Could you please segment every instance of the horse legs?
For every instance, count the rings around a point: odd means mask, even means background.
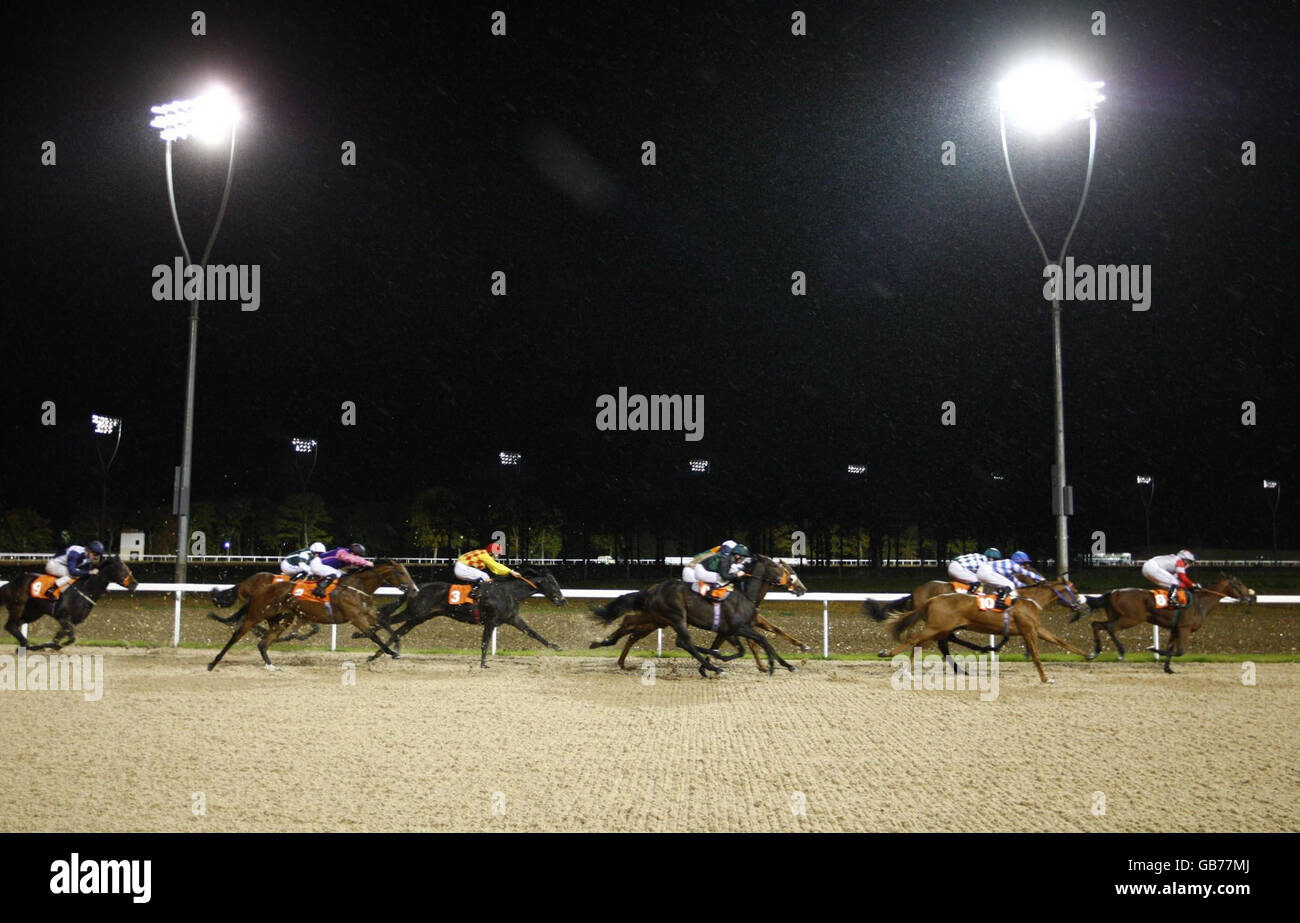
[[[734,632],[740,636],[755,641],[762,646],[768,658],[768,675],[774,675],[775,663],[779,663],[789,671],[794,672],[796,668],[780,657],[765,636],[755,630],[752,626],[742,625]]]
[[[15,637],[18,642],[20,649],[28,648],[28,641],[22,634],[20,630],[23,623],[20,617],[11,614],[5,625],[5,630]]]
[[[402,636],[426,620],[404,622],[399,628],[395,629],[389,627],[390,637],[388,642],[391,647],[400,654]],[[384,652],[381,650],[377,650],[368,658],[368,662],[376,660]],[[358,631],[354,636],[361,634]]]
[[[620,668],[626,670],[635,668],[626,667],[625,660],[634,643],[655,630],[653,627],[644,629],[630,634],[618,659],[617,663]]]
[[[941,637],[937,639],[937,645],[945,661],[950,662],[955,674],[970,675],[965,667],[957,663],[950,653],[948,645],[950,641],[978,650],[992,652],[992,648],[988,646],[978,647],[960,640],[954,634],[947,637]]]
[[[214,659],[208,664],[207,669],[210,671],[214,669],[231,647],[247,633],[253,627],[248,618],[245,618],[236,628],[230,639]]]
[[[1106,621],[1095,621],[1091,623],[1094,639],[1094,651],[1090,654],[1084,654],[1088,660],[1095,660],[1100,654],[1102,649],[1101,638],[1101,630],[1105,630],[1111,639],[1117,650],[1117,660],[1124,661],[1125,649],[1116,634],[1114,627],[1114,619]]]
[[[1087,657],[1086,653],[1068,642],[1058,637],[1043,626],[1039,626],[1037,630],[1038,636],[1072,653]]]
[[[719,674],[724,672],[721,668],[711,663],[708,658],[695,646],[691,639],[683,615],[677,614],[675,619],[669,623],[675,632],[677,645],[688,652],[700,664],[699,669],[701,676],[706,676],[709,670]]]
[[[545,647],[558,651],[563,649],[560,645],[556,643],[549,642],[540,635],[523,621],[522,617],[517,612],[507,620],[505,624],[509,624],[539,642]]]
[[[756,615],[753,623],[755,627],[768,631],[787,640],[800,650],[806,652],[810,651],[811,647],[806,643],[790,634],[780,627],[774,624],[769,622],[760,615]]]
[[[480,666],[484,669],[489,668],[486,659],[490,639],[496,626],[490,619],[484,623],[481,644],[481,661]]]
[[[382,653],[386,653],[394,659],[400,659],[400,654],[389,647],[378,635],[372,622],[367,622],[362,613],[355,615],[349,615],[349,621],[378,647]]]
[[[1049,682],[1039,655],[1038,642],[1038,629],[1031,619],[1016,614],[1014,618],[1017,626],[1025,641],[1026,647],[1035,665],[1041,680],[1044,684]]]
[[[288,628],[292,620],[285,617],[268,626],[266,634],[262,637],[257,646],[268,671],[277,671],[281,669],[274,666],[269,659],[268,647],[277,640],[280,635]]]

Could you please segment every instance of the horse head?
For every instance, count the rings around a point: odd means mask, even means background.
[[[787,563],[761,555],[754,555],[754,562],[757,566],[753,575],[759,579],[773,586],[789,592],[798,597],[804,595],[807,591],[807,587],[802,582],[792,567]]]
[[[1211,589],[1253,605],[1257,599],[1255,591],[1238,578],[1220,571],[1222,579]]]
[[[375,575],[379,577],[382,583],[394,586],[400,590],[409,598],[413,598],[418,595],[418,587],[406,568],[399,562],[388,559],[377,559],[372,569]]]
[[[134,593],[138,586],[138,582],[134,577],[130,569],[120,557],[106,555],[101,560],[99,566],[100,572],[109,578],[110,582],[115,582]]]
[[[567,605],[567,601],[557,580],[548,568],[540,567],[527,567],[520,571],[524,579],[538,591],[542,593],[553,605],[562,607]]]

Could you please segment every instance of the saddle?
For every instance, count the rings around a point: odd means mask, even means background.
[[[38,575],[31,583],[29,589],[30,597],[34,599],[58,600],[64,591],[75,584],[69,584],[65,587],[58,587],[57,582],[60,578],[50,575]]]
[[[469,584],[451,584],[448,589],[447,604],[449,608],[469,609],[473,616],[474,624],[481,624],[480,599],[472,595],[473,585]]]
[[[1168,589],[1154,589],[1149,591],[1153,598],[1154,607],[1158,609],[1173,608],[1185,608],[1187,604],[1187,590],[1179,588],[1172,595]]]
[[[339,584],[336,578],[327,583],[323,596],[316,596],[317,582],[315,578],[307,580],[293,580],[291,594],[296,599],[323,603],[328,606],[334,592]]]
[[[1013,591],[1006,599],[1003,605],[999,605],[998,594],[985,592],[974,594],[974,597],[980,610],[989,611],[1006,611],[1018,598]]]
[[[697,581],[693,586],[693,590],[702,597],[713,602],[720,602],[726,599],[733,591],[734,587],[728,584],[717,586],[701,581]]]

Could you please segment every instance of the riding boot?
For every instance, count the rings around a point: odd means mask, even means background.
[[[326,596],[326,587],[333,578],[326,576],[318,579],[316,588],[313,592],[314,597],[323,598]]]
[[[997,608],[1004,609],[1008,606],[1008,597],[1011,591],[1011,588],[1005,587],[1000,587],[997,592],[997,599],[995,604]]]

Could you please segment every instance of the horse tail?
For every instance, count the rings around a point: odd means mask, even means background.
[[[608,624],[613,622],[628,612],[642,609],[646,604],[648,597],[646,591],[642,590],[620,596],[604,606],[590,606],[592,616]]]
[[[215,588],[211,591],[210,596],[212,603],[220,608],[227,608],[234,604],[238,597],[238,593],[239,585],[237,584],[223,590]]]
[[[227,625],[233,625],[239,623],[247,613],[249,606],[246,604],[230,615],[224,617],[214,613],[208,613],[209,618]]]
[[[1108,591],[1098,596],[1085,596],[1089,609],[1100,609],[1108,606],[1113,591]]]
[[[924,618],[928,607],[928,602],[926,605],[913,610],[896,615],[890,622],[890,630],[895,640],[901,640],[904,633],[912,626]]]

